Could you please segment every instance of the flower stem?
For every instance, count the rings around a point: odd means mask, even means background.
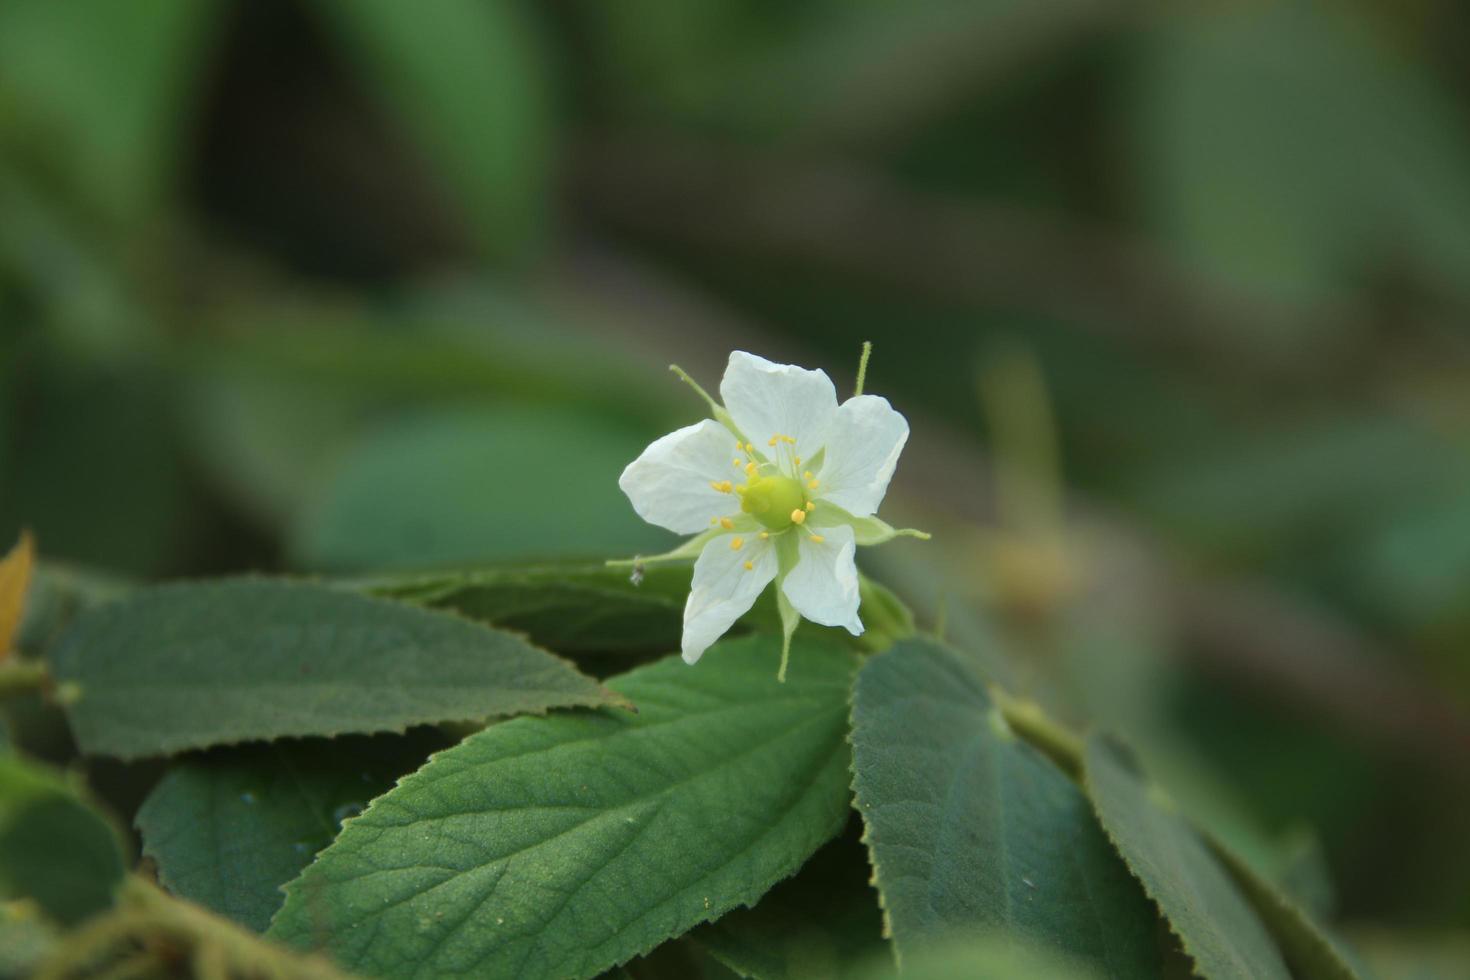
[[[872,345],[871,341],[863,341],[862,348],[854,393],[854,397],[862,395],[864,388],[867,368],[872,349]]]

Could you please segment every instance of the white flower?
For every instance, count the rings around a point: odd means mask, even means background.
[[[855,546],[881,543],[901,534],[924,537],[919,531],[897,531],[875,517],[909,433],[908,422],[881,397],[858,394],[839,405],[832,382],[823,371],[776,364],[749,353],[733,351],[720,387],[723,406],[704,395],[715,416],[658,439],[621,473],[619,484],[642,519],[673,531],[697,535],[679,549],[653,560],[697,557],[683,624],[682,655],[691,665],[750,608],[768,584],[775,581],[786,646],[801,617],[861,635],[859,576],[854,560]]]

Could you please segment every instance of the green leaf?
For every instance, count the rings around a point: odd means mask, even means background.
[[[428,7],[416,7],[389,0],[317,0],[328,24],[338,30],[360,63],[362,76],[388,104],[461,208],[472,233],[489,257],[502,260],[527,258],[544,237],[552,175],[550,111],[540,40],[522,5],[503,0],[443,0]]]
[[[1084,963],[1028,945],[1007,934],[983,934],[978,936],[948,941],[905,958],[902,973],[896,973],[891,962],[874,960],[862,971],[854,974],[855,980],[952,980],[959,977],[968,980],[1101,980],[1105,976]]]
[[[482,408],[438,412],[399,422],[365,437],[351,450],[296,528],[291,550],[308,567],[342,570],[401,568],[560,556],[627,555],[661,552],[668,547],[669,535],[640,521],[617,486],[618,473],[644,449],[645,439],[594,418],[547,410],[531,412]]]
[[[1216,980],[1289,980],[1290,975],[1278,950],[1259,919],[1201,839],[1158,788],[1146,784],[1114,742],[1093,735],[1085,747],[1085,783],[1104,828],[1151,898],[1156,902],[1201,974]]]
[[[890,955],[882,938],[882,916],[870,881],[871,871],[866,852],[856,833],[850,833],[825,846],[792,878],[775,887],[752,909],[739,909],[695,930],[687,937],[742,976],[768,980],[812,980],[816,978],[846,976],[867,959]]]
[[[284,898],[281,887],[300,873],[337,834],[344,820],[358,814],[369,801],[390,789],[396,779],[420,765],[431,750],[444,746],[443,740],[424,733],[413,737],[358,737],[219,750],[177,762],[147,797],[135,818],[145,853],[156,861],[160,882],[171,891],[262,933]]]
[[[49,151],[44,158],[55,165],[87,204],[115,217],[138,220],[157,205],[174,170],[186,105],[196,91],[192,80],[217,4],[200,0],[138,0],[123,6],[104,0],[79,0],[59,5],[43,0],[14,0],[0,5],[0,87],[16,138]]]
[[[627,568],[610,568],[601,563],[566,563],[473,570],[459,573],[391,577],[365,580],[363,587],[369,592],[455,611],[467,617],[526,634],[534,643],[567,654],[609,654],[664,653],[678,648],[682,627],[683,607],[690,588],[691,568],[687,565],[647,566],[638,585],[632,582]]]
[[[780,645],[770,637],[716,644],[694,668],[671,657],[608,682],[640,708],[639,714],[604,711],[519,719],[492,726],[441,754],[374,803],[294,883],[270,933],[302,947],[318,944],[350,969],[386,977],[459,972],[483,976],[590,977],[741,905],[751,905],[841,829],[848,813],[846,703],[855,662],[851,652],[827,644],[797,643],[786,684],[775,681]]]
[[[929,641],[903,641],[866,663],[854,688],[852,737],[856,804],[867,826],[874,873],[901,962],[955,931],[1004,930],[1047,950],[1098,965],[1108,975],[1141,978],[1160,975],[1154,911],[1100,830],[1081,792],[1057,767],[1013,734],[988,696],[982,679],[953,653]]]
[[[75,924],[108,907],[125,869],[121,839],[112,824],[87,804],[64,779],[9,752],[0,753],[0,898],[31,898],[49,915],[63,924]]]
[[[1350,954],[1340,941],[1324,930],[1300,904],[1266,879],[1227,847],[1211,841],[1214,852],[1229,870],[1284,954],[1295,980],[1363,980]]]
[[[133,758],[256,739],[398,731],[415,724],[478,720],[563,706],[605,704],[609,693],[563,661],[513,636],[445,614],[312,584],[264,580],[237,580],[206,584],[182,584],[149,589],[81,616],[58,644],[51,658],[74,734],[83,752]]]

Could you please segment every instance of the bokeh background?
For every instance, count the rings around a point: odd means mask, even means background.
[[[713,389],[732,347],[824,369],[850,390],[861,340],[875,343],[867,389],[891,398],[914,425],[886,516],[936,533],[865,554],[867,570],[912,602],[923,622],[1068,718],[1126,731],[1192,812],[1342,921],[1367,952],[1401,976],[1425,956],[1470,957],[1470,340],[1470,7],[1452,0],[1150,4],[1105,0],[810,0],[557,0],[0,0],[0,539],[31,526],[49,560],[137,580],[255,571],[327,574],[662,551],[667,536],[638,523],[614,481],[649,440],[703,411],[665,367],[676,361]]]

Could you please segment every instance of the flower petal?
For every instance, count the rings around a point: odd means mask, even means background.
[[[823,625],[844,627],[855,636],[865,631],[858,614],[860,600],[858,575],[854,559],[856,545],[853,531],[845,525],[822,529],[823,540],[819,543],[803,533],[798,542],[799,560],[783,581],[782,591],[804,618]]]
[[[866,517],[876,512],[883,498],[909,434],[908,422],[883,397],[860,395],[849,399],[839,407],[827,436],[825,456],[820,474],[820,498],[837,504],[858,517]]]
[[[749,609],[777,572],[777,562],[773,540],[761,540],[757,535],[746,536],[731,534],[717,537],[710,541],[695,563],[691,591],[685,606],[682,641],[682,654],[685,661],[692,664]],[[731,546],[738,537],[743,545],[737,550]]]
[[[678,533],[687,534],[708,530],[713,518],[739,514],[738,497],[712,489],[711,482],[742,479],[742,474],[732,466],[736,451],[735,437],[719,423],[707,419],[696,424],[679,429],[655,441],[634,461],[626,467],[619,479],[619,485],[643,520]]]
[[[767,440],[778,433],[796,439],[795,456],[810,456],[821,448],[828,426],[837,412],[837,400],[832,382],[824,372],[775,363],[741,350],[731,354],[720,388],[721,397],[736,425],[762,451],[767,450]]]

